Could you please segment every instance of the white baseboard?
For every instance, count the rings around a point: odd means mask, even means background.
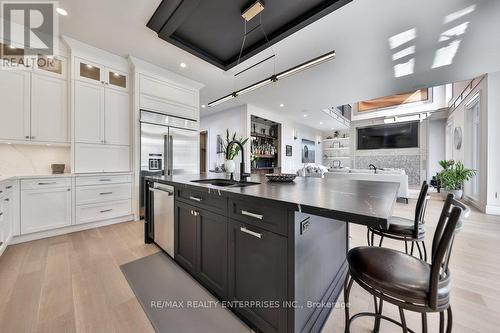
[[[9,244],[11,244],[12,237],[11,237],[5,241],[0,248],[0,256],[4,253]]]
[[[101,221],[83,224],[73,225],[57,229],[45,231],[24,235],[16,236],[8,243],[9,245],[21,243],[60,235],[86,230],[114,224],[133,221],[135,216],[131,215],[127,215],[127,216]]]
[[[491,215],[500,215],[500,206],[496,206],[488,205],[486,207],[485,213]]]

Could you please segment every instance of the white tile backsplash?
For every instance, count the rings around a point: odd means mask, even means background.
[[[70,147],[43,146],[35,145],[0,144],[0,175],[27,175],[48,174],[52,174],[51,164],[66,164],[65,174],[71,172],[70,167]]]

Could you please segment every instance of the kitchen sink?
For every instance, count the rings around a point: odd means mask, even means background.
[[[254,182],[240,182],[235,180],[223,179],[202,179],[200,180],[192,180],[191,182],[199,183],[204,184],[208,184],[216,186],[225,187],[244,187],[261,184],[260,183]]]

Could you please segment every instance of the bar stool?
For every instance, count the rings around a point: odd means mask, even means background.
[[[374,332],[379,332],[380,323],[383,319],[402,327],[404,333],[415,332],[407,328],[404,310],[412,311],[421,313],[423,332],[427,333],[427,313],[439,312],[440,317],[439,332],[444,333],[445,317],[445,312],[447,313],[446,332],[450,333],[452,329],[452,312],[450,304],[450,290],[451,286],[450,271],[448,266],[455,234],[462,226],[462,218],[468,216],[470,211],[466,206],[454,199],[453,195],[449,194],[445,203],[433,238],[431,264],[402,252],[386,248],[364,246],[351,249],[348,253],[347,258],[349,268],[344,287],[344,295],[346,324],[345,333],[350,332],[350,324],[356,319],[361,317],[370,316],[375,318]],[[348,304],[350,291],[354,281],[374,297],[375,305],[375,313],[363,312],[350,317]],[[399,307],[401,323],[382,314],[384,300]]]
[[[380,241],[378,246],[381,247],[384,238],[388,238],[406,242],[405,243],[405,253],[413,255],[414,248],[415,244],[418,250],[420,259],[427,261],[427,250],[425,244],[425,229],[424,225],[425,221],[425,215],[429,198],[428,191],[429,187],[426,181],[424,181],[421,188],[415,211],[415,216],[413,220],[395,216],[390,218],[390,222],[389,229],[385,230],[369,227],[367,229],[367,241],[369,246],[374,246],[374,236],[376,235],[380,236]],[[408,253],[408,242],[411,242],[411,249]],[[423,249],[419,248],[421,243]]]

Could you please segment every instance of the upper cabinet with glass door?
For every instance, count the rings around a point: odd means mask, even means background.
[[[21,69],[31,70],[30,65],[25,55],[25,51],[23,47],[19,46],[14,46],[9,43],[0,41],[0,61],[2,61],[2,65],[6,65]]]
[[[128,89],[128,76],[127,74],[99,64],[85,60],[85,59],[76,58],[75,65],[76,74],[76,78],[79,80],[97,84],[101,84],[109,88],[127,91]]]
[[[41,74],[52,76],[57,78],[61,78],[66,79],[67,71],[67,62],[66,58],[61,56],[43,55],[38,54],[36,64],[34,70]]]

